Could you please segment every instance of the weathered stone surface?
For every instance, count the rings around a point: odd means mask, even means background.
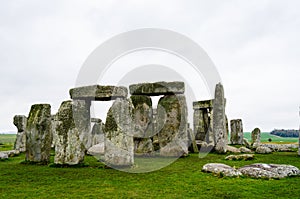
[[[90,101],[82,100],[73,100],[72,104],[73,118],[75,126],[79,133],[79,137],[86,150],[92,146],[92,139],[91,128],[90,109],[91,103]]]
[[[97,85],[93,85],[91,86],[86,86],[70,89],[70,93],[71,99],[91,100],[105,101],[112,100],[118,98],[126,98],[128,94],[128,91],[126,87],[106,86]]]
[[[105,151],[104,150],[105,146],[103,141],[102,143],[97,144],[88,149],[87,154],[95,156],[99,158],[100,160],[100,157],[104,155]]]
[[[149,96],[137,95],[133,95],[135,96],[131,96],[131,99],[134,107],[133,114],[133,120],[134,126],[133,124],[134,132],[134,146],[135,144],[134,150],[136,154],[141,155],[147,155],[151,154],[154,150],[151,138],[154,134],[153,124],[152,119],[152,102],[150,97]]]
[[[0,152],[0,160],[4,160],[8,159],[8,155],[6,153]]]
[[[230,123],[231,131],[230,138],[231,144],[237,144],[242,145],[243,143],[243,126],[242,121],[241,119],[237,119],[235,120],[231,120]]]
[[[188,134],[188,139],[189,143],[188,141],[189,151],[190,151],[194,153],[198,153],[199,152],[196,142],[194,134],[192,129],[189,128],[189,124],[188,126],[188,130],[187,128]]]
[[[144,155],[149,156],[147,155],[152,155],[152,152],[154,152],[154,149],[151,138],[134,138],[134,149],[135,155]]]
[[[131,96],[132,95],[144,95],[153,96],[164,95],[183,94],[185,91],[185,87],[184,82],[156,82],[154,83],[150,83],[134,84],[129,86]]]
[[[91,122],[94,123],[102,123],[102,120],[99,118],[91,118]]]
[[[243,174],[234,168],[224,164],[218,163],[208,163],[210,164],[205,164],[202,169],[203,172],[207,172],[212,173],[219,175],[231,177],[241,176]]]
[[[0,151],[5,154],[9,157],[12,157],[17,156],[21,153],[20,152],[19,150],[10,150],[6,151]]]
[[[249,149],[245,147],[240,147],[239,149],[241,153],[250,153],[253,152]]]
[[[128,151],[116,146],[116,144],[111,142],[112,141],[108,140],[105,143],[105,147],[104,160],[106,164],[106,165],[114,167],[128,167],[133,165],[134,163],[133,152],[133,148],[132,146],[132,150]]]
[[[244,144],[247,148],[251,148],[251,145],[249,141],[245,138],[243,138],[243,146]]]
[[[15,142],[14,145],[14,149],[19,151],[21,152],[25,152],[26,150],[26,135],[25,128],[26,130],[27,117],[23,115],[15,115],[13,121],[14,124],[17,128],[18,129]]]
[[[53,139],[54,138],[54,136],[56,133],[56,129],[57,121],[56,114],[52,115],[51,116],[51,133],[52,137]],[[52,148],[55,148],[55,144],[54,139],[53,140],[52,138],[51,149]]]
[[[233,153],[240,153],[241,152],[238,148],[231,146],[227,145],[226,147],[226,151]]]
[[[210,121],[210,110],[208,109],[202,109],[198,110],[194,110],[194,128],[196,140],[205,141],[207,141],[209,135]]]
[[[18,131],[19,132],[24,132],[26,128],[27,118],[26,116],[22,115],[16,115],[15,117],[14,115],[13,124],[17,127]]]
[[[290,165],[269,164],[259,163],[249,165],[236,169],[227,165],[218,163],[211,163],[204,165],[202,169],[203,172],[210,172],[218,175],[225,176],[234,177],[243,175],[254,178],[272,178],[279,179],[292,176],[298,176],[300,175],[300,171],[297,167]]]
[[[200,154],[201,153],[204,153],[205,154],[210,152],[213,151],[214,147],[214,143],[209,143],[201,141],[199,142],[200,141],[196,141],[197,145],[199,149]]]
[[[158,107],[157,112],[158,110],[157,120],[160,126],[164,124],[158,135],[159,144],[160,144],[161,155],[168,156],[177,156],[177,151],[185,152],[188,151],[187,123],[187,109],[186,100],[184,95],[168,95],[161,98],[158,103]],[[178,149],[175,150],[176,144],[177,144]],[[170,154],[165,154],[170,151]],[[164,147],[168,147],[167,148],[163,149]],[[169,144],[173,142],[173,144]],[[185,143],[184,145],[181,143]],[[171,149],[167,149],[169,147]],[[174,154],[171,153],[174,152]],[[185,155],[187,154],[182,154]]]
[[[215,149],[217,153],[226,153],[227,139],[226,119],[225,112],[225,102],[223,85],[220,83],[216,85],[215,94],[214,104],[213,109],[213,131],[215,138]]]
[[[214,137],[212,129],[213,127],[213,100],[207,100],[203,101],[199,101],[193,102],[194,115],[193,116],[194,133],[197,141],[204,141],[208,143],[214,143]]]
[[[186,142],[185,142],[182,140],[175,140],[171,142],[170,142],[165,146],[160,149],[160,155],[166,157],[176,157],[187,156],[188,154],[188,148]]]
[[[293,144],[260,144],[260,146],[267,147],[271,149],[272,151],[279,152],[291,152],[295,151],[292,149],[297,148],[297,146]]]
[[[255,128],[252,132],[251,134],[251,138],[252,138],[251,144],[253,148],[257,148],[260,144],[260,136],[261,132],[259,128]]]
[[[75,124],[74,119],[73,106],[72,101],[64,101],[61,105],[57,114],[56,119],[57,119],[56,124],[55,134],[54,135],[55,151],[54,164],[63,164],[74,165],[82,163],[84,160],[85,148],[80,139],[79,134],[79,130]]]
[[[244,161],[249,160],[253,160],[254,158],[254,154],[244,154],[240,155],[230,155],[225,158],[227,160],[246,160]]]
[[[226,127],[226,132],[225,136],[226,144],[228,144],[229,134],[229,123],[227,115],[225,113]]]
[[[213,106],[213,99],[211,100],[197,101],[193,102],[193,108],[194,110],[205,109],[211,109]]]
[[[109,110],[107,116],[105,126],[105,151],[104,160],[107,165],[114,166],[129,166],[133,165],[134,161],[134,145],[133,138],[132,113],[134,108],[132,103],[130,99],[125,99],[117,98]]]
[[[255,178],[276,178],[278,179],[287,177],[292,176],[298,176],[300,175],[300,171],[298,168],[291,165],[268,164],[259,163],[255,164],[249,165],[243,167],[237,170],[239,171],[244,175]]]
[[[154,150],[155,151],[159,151],[160,148],[159,143],[158,136],[156,135],[154,135],[152,139],[152,143]]]
[[[257,147],[255,152],[261,154],[267,154],[272,153],[272,150],[270,148],[262,146],[259,146]]]
[[[29,115],[27,122],[26,129],[26,160],[28,161],[46,163],[50,162],[50,154],[52,138],[51,131],[51,106],[48,104],[37,104],[32,106]]]
[[[104,133],[104,125],[101,120],[96,120],[98,121],[94,123],[91,134],[91,144],[92,146],[102,143],[104,143],[105,136]]]
[[[299,132],[299,136],[298,147],[298,154],[300,157],[300,134]]]

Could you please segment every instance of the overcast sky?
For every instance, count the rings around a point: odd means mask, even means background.
[[[219,1],[214,0],[206,1],[142,1],[138,0],[126,1],[65,1],[59,0],[43,1],[33,0],[19,1],[15,0],[7,1],[2,0],[0,9],[0,132],[11,131],[17,131],[12,123],[13,115],[20,114],[28,115],[31,105],[37,103],[50,103],[52,107],[52,112],[55,113],[63,100],[69,99],[68,89],[74,87],[78,73],[83,63],[91,52],[102,43],[113,36],[123,32],[140,28],[159,28],[173,30],[186,36],[198,43],[207,53],[215,64],[221,76],[225,89],[225,94],[227,101],[226,111],[229,119],[242,118],[245,131],[250,131],[256,127],[260,127],[264,131],[269,131],[275,128],[299,128],[300,85],[299,87],[300,62],[300,1],[285,0]],[[110,103],[104,103],[107,108]]]

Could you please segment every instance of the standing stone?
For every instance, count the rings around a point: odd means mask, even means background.
[[[227,135],[226,122],[225,109],[225,105],[224,92],[223,85],[220,83],[216,85],[215,94],[214,104],[213,109],[214,109],[213,118],[213,129],[215,140],[215,149],[217,153],[226,153],[227,139],[226,141]]]
[[[208,143],[213,143],[214,139],[212,131],[212,122],[213,104],[213,100],[207,100],[203,101],[199,101],[193,102],[194,116],[193,120],[194,124],[194,133],[197,141],[200,141]]]
[[[57,121],[56,116],[58,115],[54,114],[56,115],[51,115],[51,133],[53,139],[56,132],[56,127]],[[55,148],[55,144],[54,139],[53,140],[52,138],[51,148]]]
[[[184,95],[166,95],[159,100],[158,105],[158,110],[157,108],[158,113],[157,117],[158,126],[164,125],[163,126],[159,133],[158,137],[160,148],[160,154],[163,156],[180,156],[188,154],[188,147],[187,124],[187,109],[186,100]]]
[[[131,98],[134,108],[133,112],[134,132],[134,137],[135,153],[141,155],[150,155],[154,150],[152,143],[151,137],[153,136],[152,110],[152,102],[150,96],[134,95]]]
[[[300,157],[300,132],[299,135],[299,143],[298,154]]]
[[[26,135],[25,128],[26,130],[27,117],[23,115],[16,115],[13,120],[14,125],[17,127],[18,131],[16,137],[15,143],[14,145],[14,149],[19,151],[21,152],[25,152],[26,150]]]
[[[208,133],[207,133],[208,135],[206,137],[206,143],[212,146],[215,146],[215,139],[213,129],[213,124],[214,124],[213,120],[213,116],[214,112],[212,108],[210,111],[209,118],[209,124]]]
[[[127,99],[117,98],[109,110],[107,116],[105,126],[105,149],[104,160],[107,165],[120,167],[125,166],[132,166],[134,162],[134,148],[132,124],[132,116],[133,106],[131,100]]]
[[[104,125],[101,119],[96,120],[95,119],[96,118],[93,118],[92,117],[92,122],[95,122],[94,123],[92,130],[92,146],[99,144],[104,142]],[[94,120],[94,121],[93,120],[94,119]]]
[[[257,148],[260,144],[261,130],[259,128],[255,128],[252,132],[251,134],[251,138],[252,138],[251,144],[253,148]]]
[[[241,119],[237,119],[235,120],[231,120],[230,123],[231,130],[231,134],[230,138],[231,144],[237,144],[242,145],[243,143],[243,126],[242,121]]]
[[[163,127],[158,127],[157,116],[157,109],[152,108],[154,109],[152,110],[153,116],[152,120],[153,124],[153,132],[152,143],[154,150],[155,151],[159,151],[160,147],[159,148],[158,134],[160,130]]]
[[[198,153],[199,151],[196,143],[195,136],[192,129],[191,129],[189,124],[188,123],[188,127],[187,129],[188,133],[188,137],[189,143],[188,141],[189,151],[190,151],[194,153]]]
[[[79,137],[79,131],[74,121],[73,112],[73,106],[72,101],[64,101],[61,105],[57,114],[54,121],[56,126],[54,137],[55,148],[55,152],[54,163],[64,165],[64,164],[73,165],[79,164],[84,161],[85,149]]]
[[[47,163],[50,161],[51,139],[52,141],[51,128],[51,106],[48,104],[37,104],[32,106],[29,115],[27,122],[26,129],[26,161],[36,162],[43,163]]]
[[[203,110],[205,109],[201,109],[199,110],[195,110],[194,113],[194,120],[195,122],[194,127],[196,134],[196,140],[205,141],[206,134],[208,129],[207,123],[208,123],[207,111]]]
[[[79,135],[80,139],[84,146],[86,150],[91,147],[92,143],[91,138],[91,125],[90,110],[91,102],[87,100],[73,100],[73,104],[72,102],[73,108],[72,107],[73,113],[73,117],[75,124],[75,125],[79,132]]]
[[[229,123],[227,115],[225,113],[226,125],[226,134],[225,138],[227,145],[228,143],[229,139],[228,141],[229,137]],[[226,100],[225,102],[225,108],[226,106]]]

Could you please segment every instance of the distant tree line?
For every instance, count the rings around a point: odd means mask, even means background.
[[[270,133],[270,134],[282,137],[299,137],[299,130],[288,130],[280,129],[276,129],[271,132]]]

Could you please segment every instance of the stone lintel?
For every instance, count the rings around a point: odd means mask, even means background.
[[[78,99],[96,101],[106,101],[113,100],[117,98],[127,98],[128,92],[127,88],[126,87],[106,86],[96,85],[92,85],[90,86],[86,86],[70,89],[70,93],[71,99]]]
[[[212,98],[211,100],[197,101],[193,102],[193,108],[194,110],[201,109],[213,108],[213,101],[214,101]]]
[[[180,94],[184,94],[185,90],[185,86],[184,82],[175,81],[173,82],[161,82],[149,83],[133,84],[129,86],[130,94],[133,95],[145,95],[152,96],[165,95]]]
[[[91,118],[91,122],[94,123],[101,123],[103,121],[99,118]]]

